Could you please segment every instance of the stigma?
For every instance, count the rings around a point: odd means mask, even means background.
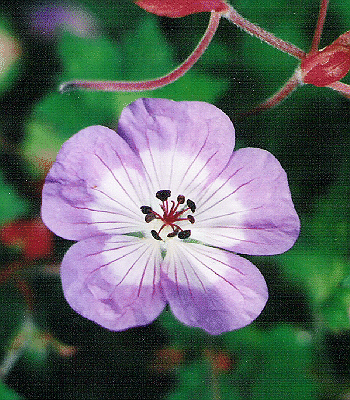
[[[152,229],[151,232],[152,237],[156,240],[163,240],[161,235],[166,227],[171,228],[170,232],[165,235],[169,238],[176,237],[180,239],[188,239],[191,234],[191,230],[181,228],[182,221],[190,222],[192,224],[196,223],[193,214],[196,210],[196,206],[194,201],[190,199],[186,200],[185,196],[181,194],[177,196],[176,201],[170,200],[171,196],[171,190],[159,190],[155,195],[156,198],[161,201],[160,207],[161,211],[159,213],[152,209],[152,207],[144,205],[140,207],[142,213],[145,214],[145,220],[147,224],[155,220],[159,220],[161,224],[159,230]]]

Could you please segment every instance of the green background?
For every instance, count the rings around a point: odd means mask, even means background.
[[[277,107],[259,115],[238,119],[239,114],[250,109],[271,95],[282,86],[298,65],[297,60],[252,37],[224,20],[205,54],[183,78],[164,88],[144,93],[100,93],[77,91],[61,94],[57,89],[62,82],[74,79],[139,80],[162,76],[180,64],[193,50],[206,28],[210,16],[205,13],[172,20],[149,14],[129,0],[78,0],[70,4],[71,9],[84,10],[94,22],[95,28],[83,33],[68,24],[62,24],[50,35],[33,31],[34,13],[41,2],[5,1],[0,14],[0,44],[11,37],[22,49],[12,64],[0,64],[0,137],[1,143],[0,192],[0,223],[4,226],[13,221],[36,218],[40,213],[40,188],[49,164],[54,158],[62,143],[79,130],[98,123],[115,129],[121,110],[138,97],[161,97],[176,100],[195,100],[213,103],[224,111],[235,123],[238,147],[259,147],[274,153],[287,172],[294,203],[303,225],[297,244],[285,254],[271,257],[247,257],[257,265],[267,280],[270,296],[267,306],[255,322],[243,329],[213,337],[198,329],[182,326],[167,309],[152,325],[117,333],[107,331],[73,312],[64,300],[57,271],[59,263],[71,243],[58,238],[54,238],[54,248],[40,259],[29,259],[18,246],[0,245],[0,370],[3,374],[0,384],[0,399],[179,399],[276,400],[347,399],[350,395],[350,153],[350,101],[331,89],[302,86]],[[238,0],[231,4],[245,17],[304,50],[309,48],[317,18],[319,3],[315,0]],[[350,0],[331,0],[320,47],[328,45],[350,27]],[[28,302],[13,278],[4,278],[16,266],[17,274],[30,288],[33,305],[32,313],[28,311]],[[74,356],[63,355],[62,349],[75,348]],[[344,77],[343,82],[350,84],[350,77]],[[43,339],[48,332],[52,340]]]

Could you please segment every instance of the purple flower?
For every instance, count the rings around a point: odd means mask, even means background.
[[[229,118],[213,105],[199,102],[175,102],[163,99],[139,99],[124,109],[119,121],[118,134],[104,126],[92,126],[80,131],[63,145],[47,177],[43,190],[42,217],[46,225],[60,237],[80,241],[73,245],[63,258],[61,273],[64,294],[71,307],[83,316],[111,330],[122,330],[150,323],[161,313],[167,303],[176,317],[185,324],[203,329],[213,335],[245,326],[255,319],[265,306],[268,296],[265,280],[257,268],[249,261],[235,254],[270,255],[284,252],[293,245],[299,234],[299,220],[292,202],[286,175],[278,161],[268,151],[248,147],[234,152],[234,128]]]
[[[48,3],[40,4],[40,7],[33,8],[29,14],[31,27],[34,33],[38,33],[45,37],[56,37],[63,28],[78,36],[84,37],[89,36],[94,36],[97,30],[97,26],[92,16],[88,12],[77,6],[67,3]]]

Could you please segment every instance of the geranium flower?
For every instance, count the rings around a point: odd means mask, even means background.
[[[43,189],[42,212],[43,221],[53,232],[64,238],[79,241],[68,250],[62,261],[61,274],[64,294],[71,307],[83,316],[111,330],[121,330],[150,323],[161,313],[167,303],[176,317],[185,324],[203,329],[212,334],[218,334],[245,326],[254,320],[261,312],[268,298],[266,283],[261,273],[251,262],[235,254],[270,255],[284,252],[293,245],[299,234],[299,220],[292,203],[285,172],[277,160],[268,152],[260,149],[248,148],[233,152],[235,138],[233,125],[228,117],[213,105],[200,102],[175,102],[164,99],[139,99],[124,109],[119,121],[118,134],[104,126],[91,126],[77,133],[63,145],[48,175]]]

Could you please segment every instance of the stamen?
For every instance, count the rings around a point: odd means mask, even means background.
[[[191,230],[182,230],[184,231],[180,231],[178,234],[178,238],[181,239],[188,239],[186,238],[190,237],[191,233]]]
[[[176,237],[178,235],[179,231],[177,228],[176,230],[175,230],[167,235],[167,237]]]
[[[160,200],[164,202],[165,201],[171,196],[171,191],[169,190],[161,190],[156,193],[156,197]]]
[[[192,225],[195,221],[195,220],[193,216],[192,215],[188,215],[187,218],[190,222]]]
[[[162,241],[160,240],[162,240],[158,233],[154,230],[151,230],[151,233],[154,239]]]
[[[153,211],[152,208],[150,206],[141,206],[140,208],[142,213],[145,214],[153,213],[151,212]]]
[[[160,235],[162,231],[166,236],[170,238],[178,236],[181,239],[187,239],[191,234],[191,230],[183,230],[177,223],[181,221],[188,221],[192,224],[196,223],[193,215],[186,215],[190,209],[194,213],[196,209],[195,202],[189,199],[186,202],[185,196],[181,194],[177,196],[177,204],[174,200],[168,201],[171,194],[171,190],[159,190],[156,194],[156,198],[163,202],[159,205],[163,213],[157,213],[149,206],[141,206],[140,208],[143,214],[145,214],[145,222],[149,223],[156,219],[161,221],[161,227],[157,231],[153,229],[151,231],[153,238],[157,240],[163,240]],[[163,228],[171,228],[170,233],[164,233]],[[179,206],[185,203],[187,204],[184,206],[178,211]]]
[[[185,200],[185,196],[181,195],[179,195],[178,194],[177,199],[178,204],[184,204]]]
[[[152,212],[148,213],[145,217],[145,222],[148,223],[155,219],[156,217],[156,215]]]
[[[192,212],[194,213],[196,209],[196,205],[195,204],[192,200],[188,199],[187,201],[187,205]]]

